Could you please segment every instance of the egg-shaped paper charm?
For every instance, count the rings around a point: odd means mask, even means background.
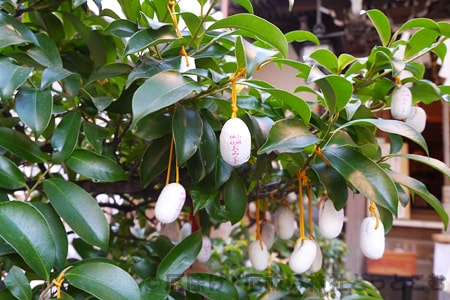
[[[181,233],[182,239],[183,239],[188,236],[191,235],[192,231],[192,226],[190,222],[187,222],[183,223],[183,224],[181,228]]]
[[[324,203],[323,207],[319,211],[319,218],[318,223],[320,232],[323,237],[328,238],[334,238],[338,236],[341,232],[343,227],[344,221],[344,209],[336,210],[332,201],[328,199]]]
[[[316,255],[313,262],[310,267],[309,270],[309,271],[314,273],[315,272],[319,271],[322,267],[323,261],[323,256],[319,243],[315,240],[311,240],[315,243],[316,247]]]
[[[263,223],[261,227],[261,238],[265,245],[266,245],[267,249],[269,249],[273,246],[275,233],[275,229],[273,225],[270,223]]]
[[[294,235],[295,229],[295,217],[292,211],[285,205],[280,205],[275,212],[274,221],[275,231],[279,238],[284,240],[289,239]]]
[[[184,188],[181,184],[177,183],[170,183],[164,187],[159,196],[155,206],[155,216],[160,222],[165,223],[171,223],[175,221],[178,217],[184,204],[186,197],[186,192]]]
[[[313,240],[298,240],[295,245],[294,249],[289,258],[289,266],[292,271],[297,274],[303,273],[309,270],[313,263],[317,252],[317,247]]]
[[[291,204],[297,202],[298,200],[298,196],[296,192],[291,192],[287,194],[286,197],[287,202]]]
[[[187,60],[185,56],[181,56],[181,60],[180,65],[179,72],[182,73],[196,68],[195,58],[189,56],[188,55]]]
[[[405,118],[409,115],[412,105],[412,96],[411,92],[409,88],[405,86],[401,86],[400,88],[396,88],[392,94],[391,99],[391,113],[392,117],[396,119],[401,120]]]
[[[251,150],[251,137],[250,132],[245,122],[238,118],[233,118],[226,121],[221,131],[220,136],[220,152],[223,160],[232,166],[239,166],[247,162],[250,156]]]
[[[166,236],[170,239],[171,242],[176,243],[180,241],[182,237],[181,234],[180,227],[177,220],[173,221],[175,222],[167,223],[163,223],[161,227],[160,234]]]
[[[413,127],[419,132],[421,133],[425,129],[427,117],[425,110],[421,107],[417,106],[413,106],[409,115],[406,117],[405,122],[409,124]]]
[[[375,217],[369,216],[364,219],[361,224],[360,233],[360,247],[362,252],[365,257],[372,259],[379,259],[383,256],[385,248],[385,237],[384,226],[380,220],[377,229],[376,224],[377,222]]]
[[[208,236],[203,235],[202,238],[202,246],[200,251],[197,257],[197,261],[201,263],[206,263],[209,259],[211,256],[212,246],[211,241]]]
[[[269,262],[269,253],[266,246],[262,241],[262,244],[259,240],[255,240],[250,243],[248,247],[248,254],[250,262],[254,269],[258,270],[256,271],[261,271],[265,270],[268,266]]]

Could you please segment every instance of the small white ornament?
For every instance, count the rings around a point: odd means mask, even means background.
[[[295,218],[293,212],[286,206],[282,205],[276,210],[274,219],[275,231],[277,234],[279,238],[284,240],[289,239],[294,235],[295,227]]]
[[[237,118],[232,118],[225,122],[225,123],[220,134],[220,152],[223,160],[232,166],[239,166],[247,162],[250,156],[251,150],[251,137],[250,132],[246,124],[241,119]]]
[[[269,223],[264,223],[261,228],[261,238],[264,243],[267,247],[269,250],[273,245],[274,241],[275,229],[273,225]]]
[[[197,257],[197,261],[201,263],[206,263],[209,259],[211,256],[211,252],[212,246],[211,241],[209,238],[209,237],[203,235],[202,238],[202,247]]]
[[[392,94],[391,99],[391,113],[392,117],[396,119],[401,120],[405,118],[409,115],[412,105],[412,96],[411,92],[409,88],[405,86],[401,86],[400,88],[396,88]]]
[[[323,256],[319,243],[315,240],[311,240],[315,243],[316,247],[316,255],[312,264],[309,269],[309,271],[314,273],[315,272],[319,271],[322,267],[323,261]]]
[[[171,223],[175,221],[178,217],[184,204],[186,197],[186,192],[184,188],[181,184],[177,183],[170,183],[164,187],[159,196],[155,206],[155,216],[160,222],[165,223]]]
[[[317,247],[315,243],[311,240],[298,240],[295,245],[294,249],[289,259],[289,266],[294,273],[299,274],[306,272],[312,265],[316,256],[317,252]]]
[[[255,240],[250,243],[248,247],[248,254],[251,264],[257,271],[261,271],[265,270],[268,266],[269,260],[269,253],[265,244],[262,241],[262,247],[261,249],[261,244],[259,240]]]
[[[188,236],[191,235],[192,231],[192,226],[190,222],[187,222],[183,223],[183,224],[181,228],[181,233],[182,239],[183,239]]]
[[[183,73],[196,68],[195,58],[188,56],[186,61],[186,57],[182,55],[181,58],[180,66],[179,71],[181,73]],[[189,66],[188,64],[189,62]]]
[[[378,227],[376,228],[377,221],[375,217],[369,216],[364,219],[361,224],[360,233],[360,247],[362,252],[365,257],[372,259],[379,259],[383,256],[385,248],[385,236],[384,227],[381,221],[378,222]]]
[[[409,124],[413,127],[419,132],[421,133],[425,129],[427,116],[425,110],[421,107],[417,106],[413,106],[409,115],[406,117],[405,122]]]
[[[324,204],[322,208],[320,208],[319,214],[319,218],[318,223],[320,232],[323,237],[331,239],[337,237],[341,232],[343,227],[344,221],[344,209],[336,210],[332,201],[330,200],[325,200]]]

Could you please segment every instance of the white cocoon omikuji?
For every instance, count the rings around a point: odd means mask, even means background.
[[[251,150],[251,137],[250,132],[245,122],[238,118],[233,118],[226,121],[221,131],[220,136],[220,152],[223,160],[232,166],[239,166],[247,162],[250,156]]]
[[[315,240],[311,240],[315,243],[316,247],[316,255],[309,269],[310,272],[314,272],[313,273],[318,271],[322,268],[323,258],[322,252],[319,243]]]
[[[295,245],[294,249],[289,259],[289,266],[294,273],[299,274],[303,273],[309,270],[313,263],[317,253],[317,247],[313,240],[298,240]]]
[[[197,261],[201,262],[199,263],[204,263],[208,261],[211,256],[211,247],[212,249],[211,241],[209,238],[209,237],[203,235],[202,238],[202,246],[200,251],[197,257]]]
[[[268,223],[264,223],[261,227],[261,238],[264,243],[267,247],[269,249],[271,248],[274,242],[275,230],[274,226],[272,224]]]
[[[274,223],[275,227],[275,231],[279,238],[284,240],[289,239],[293,236],[295,229],[295,218],[293,212],[286,206],[282,205],[276,210],[275,214]]]
[[[423,132],[424,128],[425,130],[427,116],[425,110],[422,108],[417,106],[413,106],[411,109],[410,114],[406,117],[405,122],[409,124],[413,127],[419,132]]]
[[[251,264],[257,271],[261,271],[265,270],[268,266],[269,262],[269,253],[267,248],[263,241],[261,244],[259,240],[255,240],[250,243],[248,247],[248,253]]]
[[[375,217],[369,216],[364,219],[361,224],[360,233],[360,247],[362,252],[365,257],[372,259],[379,259],[383,256],[385,248],[385,237],[384,226],[380,220],[377,229],[376,224],[377,222]]]
[[[401,120],[405,118],[409,115],[412,105],[412,96],[411,92],[409,88],[405,86],[401,86],[401,87],[394,90],[391,97],[391,113],[392,117],[396,119]]]
[[[344,219],[344,209],[336,210],[332,201],[330,200],[326,200],[323,206],[319,212],[319,218],[318,223],[320,232],[323,237],[331,239],[337,237],[341,232],[343,227]]]
[[[160,222],[165,223],[171,223],[175,221],[178,217],[184,204],[186,197],[186,192],[184,188],[181,184],[177,183],[170,183],[165,186],[161,192],[156,203],[155,208],[155,216]]]

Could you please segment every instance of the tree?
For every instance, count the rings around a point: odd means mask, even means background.
[[[248,203],[267,199],[269,210],[276,210],[291,191],[307,194],[310,203],[322,197],[331,200],[335,211],[345,208],[350,190],[371,199],[373,216],[389,231],[399,203],[406,205],[409,193],[420,195],[434,208],[447,228],[448,216],[438,200],[420,181],[390,169],[389,160],[398,157],[426,164],[450,177],[449,167],[432,157],[398,153],[404,138],[412,141],[428,152],[426,141],[406,114],[395,119],[380,118],[380,110],[415,110],[417,104],[448,100],[450,86],[439,86],[423,78],[425,68],[414,60],[430,51],[443,58],[447,52],[443,41],[450,37],[450,23],[414,18],[392,33],[387,17],[376,9],[366,12],[379,34],[380,42],[364,59],[345,54],[337,56],[328,50],[320,49],[311,54],[313,65],[288,59],[288,43],[306,41],[319,44],[318,38],[309,32],[297,31],[284,34],[274,25],[254,15],[250,1],[239,1],[249,12],[215,21],[211,14],[217,2],[198,1],[202,13],[181,12],[175,2],[162,0],[120,1],[125,19],[95,1],[100,13],[91,12],[85,1],[0,1],[0,96],[1,100],[0,139],[1,152],[0,261],[3,273],[0,294],[3,299],[86,298],[90,295],[100,299],[163,299],[168,295],[199,294],[209,298],[238,297],[236,288],[226,276],[189,270],[205,244],[204,239],[211,227],[227,221],[238,223],[244,217]],[[307,84],[301,83],[295,92],[280,90],[266,82],[254,79],[254,74],[268,64],[277,64],[282,68],[293,67]],[[156,233],[155,203],[162,206],[156,210],[157,218],[192,224],[192,233],[176,244]],[[390,154],[382,154],[376,137],[382,133],[390,140]],[[300,242],[315,238],[305,233],[303,208],[299,205]],[[67,259],[69,240],[80,254],[79,259]],[[415,30],[409,41],[398,40],[399,34],[407,30]],[[315,101],[307,101],[297,96],[299,91],[310,93]],[[403,60],[394,55],[402,45],[406,48]],[[412,96],[395,96],[397,90],[406,88]],[[410,77],[401,79],[405,71],[410,71]]]

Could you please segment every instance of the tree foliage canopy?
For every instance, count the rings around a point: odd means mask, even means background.
[[[125,18],[95,2],[99,12],[93,12],[84,0],[62,1],[44,0],[26,1],[0,0],[0,265],[6,273],[0,292],[1,299],[45,299],[52,298],[83,299],[89,295],[102,299],[162,299],[182,289],[189,295],[198,294],[213,299],[238,297],[236,288],[226,276],[199,272],[188,272],[202,248],[202,235],[207,235],[210,228],[224,222],[240,223],[250,201],[269,198],[269,209],[274,210],[291,191],[303,191],[298,174],[306,174],[315,199],[326,195],[338,210],[346,206],[349,190],[362,194],[375,203],[386,231],[390,229],[399,204],[407,205],[409,193],[419,195],[431,205],[447,227],[448,217],[440,202],[420,181],[391,169],[390,159],[399,158],[414,160],[432,167],[450,178],[450,168],[432,157],[398,153],[405,139],[417,144],[428,154],[427,143],[419,131],[403,120],[381,118],[378,113],[391,107],[391,93],[401,85],[410,85],[413,105],[449,100],[450,86],[439,86],[424,78],[424,67],[415,60],[430,51],[443,59],[447,51],[443,41],[450,37],[450,23],[413,18],[393,33],[386,15],[376,10],[365,12],[380,36],[380,43],[364,59],[320,49],[310,54],[311,64],[288,59],[289,42],[320,42],[311,32],[299,31],[283,34],[276,26],[254,15],[249,1],[239,1],[249,12],[216,20],[211,16],[215,3],[199,0],[201,15],[181,11],[176,4],[172,13],[167,0],[119,1]],[[179,220],[192,223],[194,232],[175,245],[157,234],[153,208],[163,188],[170,182],[180,183],[188,193]],[[221,158],[219,137],[224,123],[234,115],[244,121],[251,134],[250,160],[238,166],[232,166]],[[253,76],[268,63],[296,70],[299,84],[295,91],[284,91]],[[389,138],[390,153],[382,153],[377,137],[382,134]],[[67,259],[69,240],[80,255],[80,259]],[[399,40],[399,35],[406,30],[415,30],[409,41]],[[408,70],[411,77],[401,80],[399,76]],[[301,98],[299,92],[310,94],[309,100]],[[31,288],[30,280],[44,280]],[[395,53],[405,48],[401,60]],[[233,107],[234,90],[237,102]]]

